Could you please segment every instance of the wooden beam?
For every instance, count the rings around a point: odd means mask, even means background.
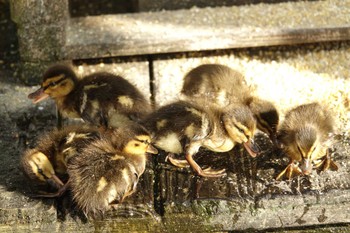
[[[271,4],[265,4],[241,6],[209,8],[194,8],[187,10],[167,11],[114,15],[95,16],[79,18],[72,18],[67,25],[66,38],[66,43],[62,50],[61,59],[74,59],[119,56],[168,53],[192,51],[224,49],[249,47],[283,45],[346,40],[350,40],[350,1],[338,1],[334,2],[324,1],[302,2]]]

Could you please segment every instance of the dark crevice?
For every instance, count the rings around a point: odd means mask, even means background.
[[[189,9],[194,7],[203,8],[207,7],[240,6],[244,5],[265,3],[270,4],[274,4],[286,2],[291,2],[306,1],[304,0],[219,0],[215,1],[201,0],[191,0],[181,1],[163,0],[159,1],[143,0],[91,0],[86,3],[81,0],[69,0],[69,10],[71,17],[80,17],[97,15],[114,14],[136,13],[141,12],[153,12],[167,10],[169,11],[174,10]],[[307,0],[310,1],[320,1],[318,0]]]
[[[149,68],[149,74],[150,90],[150,95],[151,93],[150,99],[152,106],[155,106],[155,82],[154,84],[155,80],[154,73],[153,60],[152,56],[148,56]]]
[[[161,166],[159,162],[159,156],[152,156],[152,160],[154,173],[153,192],[154,204],[154,211],[162,217],[164,216],[165,211],[164,207],[165,207],[164,203],[164,199],[162,195],[162,188],[163,188],[161,184],[162,183],[161,176]]]

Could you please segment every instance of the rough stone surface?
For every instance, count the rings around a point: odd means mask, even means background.
[[[30,25],[36,25],[36,26],[45,24],[49,25],[58,23],[62,20],[67,20],[67,16],[68,2],[67,0],[56,0],[48,2],[47,1],[29,0],[9,0],[11,8],[11,16],[13,21],[21,25],[25,24],[29,26]]]
[[[18,44],[21,63],[19,67],[19,74],[22,80],[29,84],[33,85],[38,79],[39,74],[43,71],[43,67],[50,63],[58,61],[61,53],[61,49],[65,42],[65,38],[66,24],[69,17],[68,12],[68,0],[41,1],[33,0],[10,0],[11,12],[11,20],[16,23],[17,29]]]
[[[176,52],[208,50],[288,44],[335,40],[345,40],[350,38],[350,31],[348,27],[350,20],[350,1],[311,1],[289,2],[274,4],[263,4],[227,7],[205,8],[194,8],[187,10],[152,12],[133,14],[94,16],[72,19],[67,27],[66,42],[62,52],[62,58],[67,59],[130,55],[169,53]]]
[[[60,48],[64,45],[65,28],[66,22],[68,19],[68,0],[58,1],[48,1],[26,0],[15,1],[10,1],[11,7],[11,15],[12,19],[17,25],[17,33],[19,44],[19,48],[22,61],[33,62],[45,61],[50,62],[57,60],[60,54]]]
[[[53,64],[52,62],[46,62],[43,61],[39,62],[22,62],[16,66],[17,68],[18,78],[24,83],[31,86],[40,84],[42,80],[42,75],[49,66]]]

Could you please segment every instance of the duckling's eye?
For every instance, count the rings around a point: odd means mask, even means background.
[[[244,130],[240,128],[238,128],[239,132],[243,134],[245,134]]]
[[[138,142],[139,140],[139,142],[147,145],[150,144],[149,141],[145,140],[141,140],[137,139]]]
[[[48,89],[47,88],[56,86],[58,83],[56,82],[51,82],[43,88],[45,89],[44,90]]]
[[[234,122],[234,125],[238,130],[240,133],[245,134],[245,131],[236,124]]]
[[[64,80],[67,78],[63,75],[60,76],[63,76],[59,79],[55,81],[50,82],[45,88],[46,89],[49,87],[53,87],[59,84]]]
[[[316,150],[316,146],[314,146],[311,153],[312,153]]]
[[[46,180],[47,178],[42,169],[38,167],[37,166],[38,172],[38,173],[42,175]]]
[[[59,84],[62,80],[61,79],[59,80],[53,81],[48,84],[47,87],[53,87]]]
[[[52,87],[53,86],[57,85],[57,83],[56,82],[52,82],[48,85]]]
[[[135,143],[134,145],[135,147],[139,147],[141,145],[139,143]]]

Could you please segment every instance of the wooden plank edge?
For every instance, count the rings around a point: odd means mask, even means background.
[[[184,38],[180,39],[168,38],[159,42],[153,41],[155,43],[137,43],[129,39],[128,41],[121,41],[121,43],[91,44],[73,44],[64,46],[61,51],[60,59],[82,59],[125,56],[152,55],[160,54],[186,52],[229,49],[239,48],[260,47],[289,45],[313,43],[350,40],[350,25],[343,27],[319,28],[283,29],[274,29],[258,31],[253,29],[240,34],[231,29],[228,33],[215,34],[209,35],[200,35],[194,38]]]

